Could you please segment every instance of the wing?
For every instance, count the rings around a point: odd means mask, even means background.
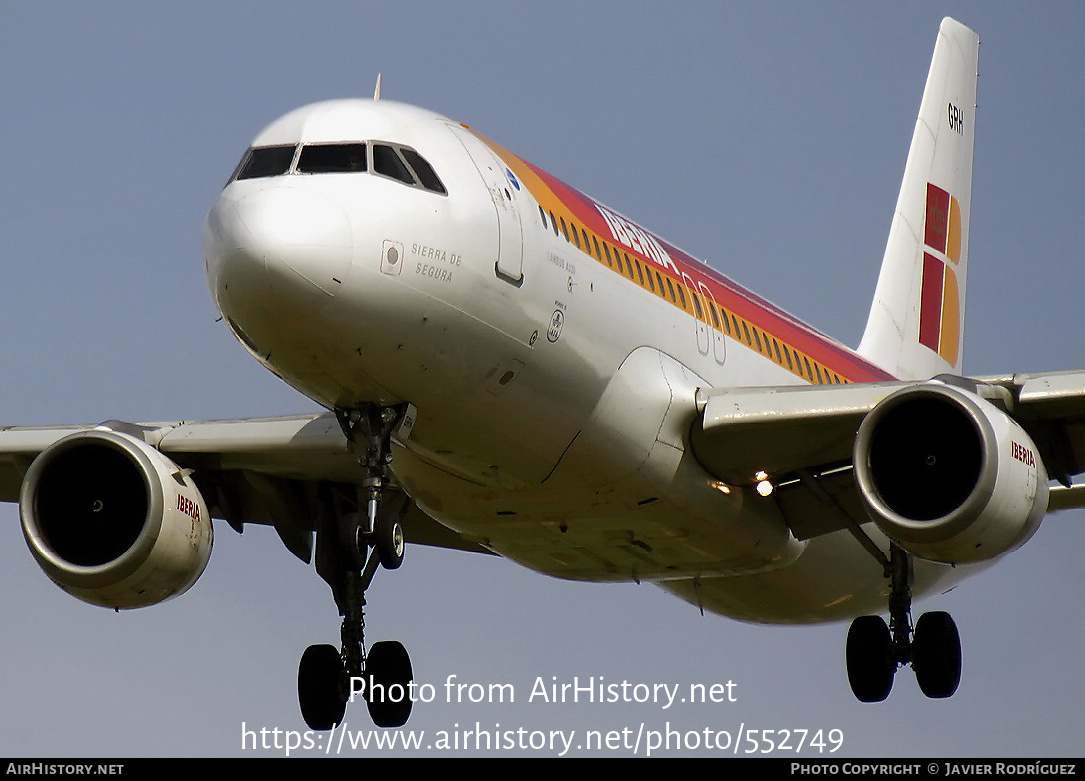
[[[953,471],[937,472],[931,485],[862,485],[862,472],[877,468],[878,455],[870,450],[875,433],[857,437],[863,427],[883,428],[881,463],[903,471],[910,469],[906,459],[918,439],[962,440],[961,430],[953,429],[946,410],[958,409],[982,433],[976,443],[992,470],[1007,475],[1015,466],[1027,473],[1031,452],[1038,453],[1040,485],[1030,489],[1026,473],[1021,489],[1045,512],[1085,506],[1085,485],[1072,485],[1071,476],[1085,471],[1085,370],[966,379],[944,376],[930,381],[766,388],[709,389],[698,392],[699,415],[691,432],[691,448],[710,475],[733,485],[752,485],[764,477],[795,536],[805,540],[845,528],[854,531],[871,516],[867,493],[940,494],[941,486],[958,481]],[[1048,474],[1062,484],[1044,491]],[[910,399],[906,412],[888,413]],[[988,473],[983,470],[977,480],[982,483]],[[989,494],[996,489],[993,483],[985,487]]]
[[[311,561],[316,520],[332,510],[354,509],[362,473],[333,414],[311,415],[258,419],[140,424],[110,421],[97,426],[16,427],[0,428],[0,501],[17,501],[27,472],[37,456],[66,437],[96,430],[108,430],[151,446],[191,476],[213,517],[225,520],[239,533],[247,523],[273,526],[289,550],[304,561]],[[479,546],[436,522],[411,503],[402,521],[409,542],[461,550],[486,552]]]

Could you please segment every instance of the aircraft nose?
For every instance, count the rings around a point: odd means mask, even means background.
[[[257,295],[267,300],[308,294],[323,298],[335,297],[350,267],[352,251],[352,233],[349,218],[342,208],[311,193],[286,186],[253,191],[236,198],[224,193],[209,214],[205,234],[205,256],[209,284],[220,306],[238,295]]]

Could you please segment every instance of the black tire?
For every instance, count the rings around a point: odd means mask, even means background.
[[[352,564],[360,570],[365,567],[369,551],[369,540],[362,527],[360,518],[355,512],[342,517],[340,524],[341,534],[340,541]]]
[[[397,519],[387,518],[378,518],[374,531],[374,542],[380,563],[385,569],[392,570],[399,568],[403,561],[405,550],[405,540],[402,527]]]
[[[960,683],[962,664],[961,644],[958,630],[950,614],[939,610],[921,615],[914,629],[912,666],[922,692],[929,698],[942,699],[951,697],[956,691]]]
[[[298,681],[299,704],[306,724],[313,730],[330,730],[343,721],[346,703],[342,687],[342,663],[339,650],[332,645],[310,645],[304,653],[299,666]]]
[[[896,668],[889,629],[881,616],[860,616],[853,621],[848,633],[846,649],[846,660],[849,682],[854,695],[860,702],[880,702],[885,700],[891,691]]]
[[[410,684],[413,679],[413,670],[409,655],[403,645],[397,641],[385,641],[374,644],[367,655],[365,669],[365,697],[370,715],[377,727],[402,727],[410,717],[413,703],[410,697]]]

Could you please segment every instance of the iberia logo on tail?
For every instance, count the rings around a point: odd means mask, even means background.
[[[925,248],[923,261],[919,337],[920,343],[936,352],[953,367],[957,364],[960,350],[961,337],[960,297],[958,280],[955,268],[960,261],[961,243],[961,212],[958,200],[942,189],[929,182],[927,186],[924,238]]]

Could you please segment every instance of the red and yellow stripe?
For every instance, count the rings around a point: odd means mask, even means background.
[[[881,381],[893,377],[852,352],[634,223],[629,224],[663,250],[673,264],[673,269],[631,246],[618,243],[601,212],[601,204],[479,134],[479,138],[501,158],[538,203],[547,223],[559,224],[561,235],[590,258],[713,328],[728,335],[806,381],[816,384]],[[711,296],[705,296],[696,288],[703,284]],[[682,279],[686,276],[693,284],[688,286]]]
[[[955,269],[960,260],[961,244],[961,213],[958,201],[946,191],[928,182],[927,189],[924,242],[928,251],[924,251],[920,307],[919,342],[936,352],[952,366],[956,366],[960,356],[961,334],[960,290]]]

